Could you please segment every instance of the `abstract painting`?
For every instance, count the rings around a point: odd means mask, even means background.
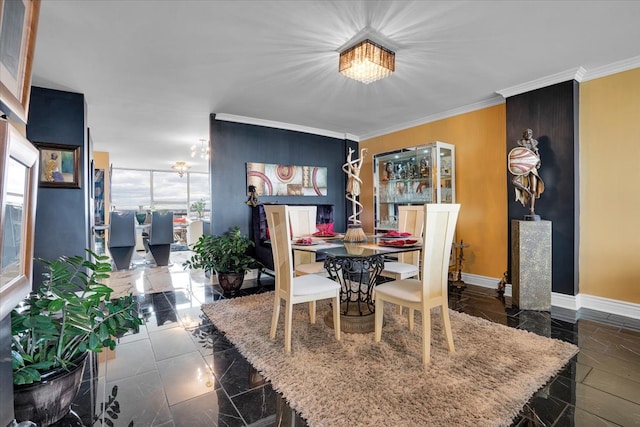
[[[325,167],[253,163],[247,162],[247,186],[254,185],[256,188],[258,196],[327,196],[327,168]]]

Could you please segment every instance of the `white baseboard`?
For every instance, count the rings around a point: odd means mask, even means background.
[[[483,287],[487,288],[491,288],[497,290],[499,283],[501,279],[467,273],[462,273],[462,279],[465,283]],[[512,296],[512,289],[511,284],[507,284],[505,288],[504,296]]]
[[[585,308],[607,313],[623,316],[636,319],[640,319],[640,304],[633,303],[585,294],[579,294],[575,296],[552,292],[551,299],[552,306],[554,306],[576,311],[581,308]],[[497,289],[497,284],[501,279],[484,276],[463,273],[462,278],[465,283],[483,287]],[[512,296],[512,291],[511,284],[507,284],[505,291],[505,296]]]
[[[580,306],[586,308],[618,315],[636,319],[640,319],[640,304],[631,303],[612,299],[584,294],[578,294]]]

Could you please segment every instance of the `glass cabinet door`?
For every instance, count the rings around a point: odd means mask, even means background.
[[[375,208],[375,225],[376,231],[381,231],[397,229],[397,214],[399,205],[406,205],[432,203],[453,203],[455,199],[455,189],[454,172],[455,162],[453,145],[440,142],[435,142],[425,145],[401,149],[396,151],[378,154],[374,158]]]

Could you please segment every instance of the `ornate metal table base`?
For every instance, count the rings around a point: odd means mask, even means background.
[[[330,278],[341,284],[341,331],[347,333],[365,333],[374,331],[374,302],[372,298],[372,292],[378,278],[384,267],[383,255],[376,254],[365,256],[338,256],[328,255],[325,261],[325,266]],[[333,320],[330,312],[324,319],[327,325],[333,328]]]

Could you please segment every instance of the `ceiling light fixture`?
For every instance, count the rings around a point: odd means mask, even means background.
[[[174,165],[172,165],[172,169],[173,169],[177,172],[180,177],[183,177],[184,173],[188,171],[190,167],[186,162],[182,161],[179,161],[174,163]]]
[[[207,159],[209,159],[210,149],[208,145],[208,141],[205,139],[200,139],[200,144],[201,142],[199,154],[200,158]],[[194,144],[191,148],[191,158],[195,157],[198,153],[198,148],[197,144]]]
[[[395,53],[388,49],[367,39],[339,53],[339,72],[347,77],[354,79],[367,84],[391,75],[395,70]]]

